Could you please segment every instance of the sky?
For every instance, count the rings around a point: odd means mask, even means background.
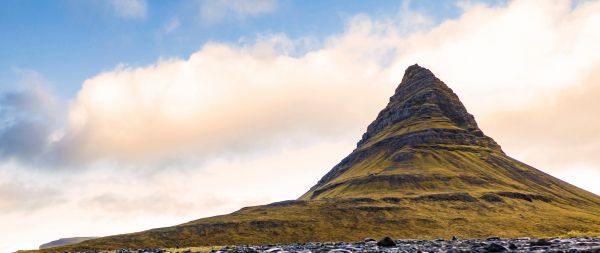
[[[305,1],[247,0],[165,1],[125,0],[56,1],[8,0],[0,9],[0,225],[0,252],[37,248],[40,244],[63,237],[110,235],[178,224],[198,218],[231,212],[245,206],[297,198],[352,150],[369,123],[386,104],[408,66],[416,63],[430,69],[455,91],[486,134],[496,140],[507,154],[578,187],[600,195],[600,160],[600,116],[600,46],[600,1],[536,0],[494,1]]]

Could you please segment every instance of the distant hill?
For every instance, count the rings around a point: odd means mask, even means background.
[[[63,238],[53,241],[43,244],[39,246],[39,249],[45,249],[53,247],[69,245],[79,243],[88,240],[97,238],[99,237],[73,237],[71,238]]]
[[[297,200],[284,201],[261,206],[246,207],[230,214],[200,219],[179,225],[140,232],[99,238],[55,249],[70,251],[76,250],[214,245],[283,243],[317,241],[354,241],[369,237],[392,236],[396,238],[427,239],[456,236],[467,238],[495,236],[508,237],[544,237],[586,235],[600,236],[600,197],[562,181],[506,155],[498,144],[480,130],[473,116],[469,114],[455,93],[429,70],[414,64],[406,70],[403,79],[388,104],[368,127],[354,151],[345,158]]]

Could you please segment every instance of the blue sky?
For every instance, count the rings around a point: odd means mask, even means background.
[[[393,93],[407,66],[417,63],[428,68],[453,89],[487,135],[495,139],[507,154],[552,175],[598,195],[600,171],[600,119],[591,116],[600,112],[600,46],[600,1],[539,0],[491,1],[360,1],[216,0],[192,1],[107,0],[5,1],[0,10],[0,224],[13,228],[10,234],[0,237],[0,252],[31,248],[61,237],[110,235],[172,225],[194,219],[231,212],[245,206],[297,198],[354,149],[359,138]],[[163,209],[145,208],[158,202],[165,203]]]
[[[258,15],[229,13],[215,21],[205,21],[200,10],[202,1],[151,1],[147,3],[145,14],[141,17],[121,17],[104,1],[23,1],[9,0],[0,11],[0,30],[3,38],[0,42],[0,84],[3,89],[13,89],[19,78],[14,68],[38,71],[53,87],[60,98],[67,99],[73,97],[85,79],[100,72],[110,70],[123,63],[132,66],[148,65],[160,58],[186,58],[208,41],[243,43],[260,35],[283,33],[292,38],[309,37],[319,40],[332,34],[343,32],[349,18],[360,13],[372,16],[388,16],[396,14],[404,3],[397,1],[308,1],[304,2],[290,1],[275,2],[272,9]],[[421,10],[435,17],[436,22],[457,17],[461,10],[453,1],[430,1],[406,1],[411,9]],[[165,31],[170,24],[174,26],[172,31]]]

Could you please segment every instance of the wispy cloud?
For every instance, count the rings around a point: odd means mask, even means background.
[[[256,1],[248,0],[206,0],[204,1],[200,1],[200,19],[206,23],[213,24],[227,18],[232,18],[237,19],[254,16],[271,12],[277,7],[277,0],[254,0]]]
[[[4,213],[20,212],[31,215],[34,212],[40,211],[46,207],[55,205],[64,201],[58,190],[54,188],[46,186],[35,186],[17,181],[6,181],[2,180],[0,183],[0,210]]]
[[[146,0],[108,0],[107,3],[110,7],[119,17],[129,19],[143,19],[147,16],[148,8]]]
[[[165,24],[163,28],[163,32],[166,34],[171,33],[178,29],[181,25],[181,23],[179,19],[175,17],[173,18],[172,18]]]

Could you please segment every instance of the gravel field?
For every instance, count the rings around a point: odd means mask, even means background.
[[[368,238],[361,242],[316,242],[297,244],[258,245],[254,246],[246,245],[227,246],[217,250],[212,250],[213,253],[273,253],[296,252],[308,253],[317,252],[343,253],[358,252],[387,252],[391,253],[402,252],[574,252],[600,252],[600,238],[592,237],[562,238],[535,239],[529,238],[516,238],[512,239],[504,238],[492,237],[482,240],[477,239],[465,240],[456,237],[449,240],[440,239],[434,240],[395,240],[387,237],[379,240],[380,241]],[[152,253],[162,253],[171,252],[160,249],[140,249],[138,250],[119,250],[115,253],[131,253],[129,252],[141,253],[145,252]],[[189,250],[182,248],[176,252],[195,252],[197,251]]]

